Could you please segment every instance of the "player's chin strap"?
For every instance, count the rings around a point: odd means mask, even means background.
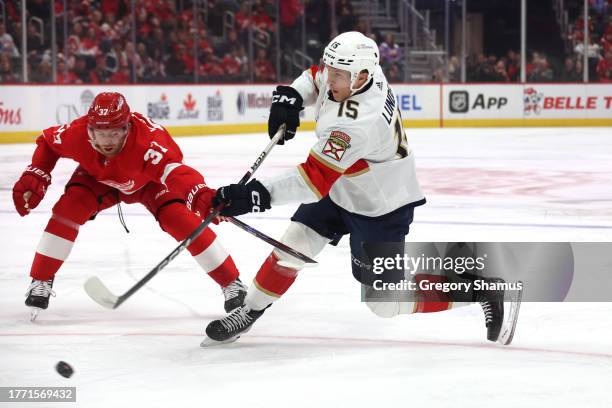
[[[354,79],[352,78],[350,90],[351,90],[350,96],[352,96],[357,93],[361,91],[362,89],[368,85],[373,78],[373,74],[369,75],[368,76],[367,80],[358,88],[353,88],[353,86],[357,81],[359,77],[359,74],[354,74],[355,78]]]

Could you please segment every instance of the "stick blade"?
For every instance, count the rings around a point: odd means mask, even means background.
[[[114,309],[119,299],[117,296],[110,292],[110,291],[102,282],[99,278],[94,276],[89,278],[85,283],[84,288],[89,297],[102,306],[109,309]]]

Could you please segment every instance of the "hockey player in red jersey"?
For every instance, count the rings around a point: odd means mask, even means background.
[[[53,283],[56,274],[68,256],[79,232],[79,228],[89,220],[93,220],[99,212],[120,203],[141,203],[155,217],[162,229],[178,241],[184,240],[210,211],[210,202],[216,191],[207,186],[203,176],[196,170],[183,163],[183,154],[166,129],[140,114],[131,111],[123,95],[113,92],[97,94],[86,115],[68,124],[45,129],[37,139],[32,161],[13,187],[13,200],[18,213],[23,217],[38,206],[51,182],[51,173],[59,158],[70,158],[79,164],[66,186],[64,193],[53,207],[52,214],[36,250],[30,273],[32,280],[26,294],[26,305],[32,307],[32,320],[40,309],[47,309],[50,296],[54,296]],[[236,266],[211,229],[207,228],[187,248],[203,270],[221,286],[225,297],[224,310],[229,311],[241,304],[246,293],[246,287],[240,280]]]

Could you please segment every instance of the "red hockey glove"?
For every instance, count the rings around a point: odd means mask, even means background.
[[[216,190],[210,188],[205,184],[202,183],[197,185],[192,188],[187,197],[186,204],[189,210],[190,210],[202,218],[205,218],[211,212],[212,208],[211,206],[212,200],[216,193]],[[215,218],[212,223],[219,224],[219,218]]]
[[[44,196],[51,181],[51,177],[46,171],[30,165],[26,169],[14,186],[13,191],[13,199],[15,207],[20,216],[26,216],[32,209],[36,208]]]

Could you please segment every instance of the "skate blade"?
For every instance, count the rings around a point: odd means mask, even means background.
[[[30,322],[34,322],[37,318],[39,314],[43,309],[34,307],[31,307],[30,314]]]
[[[232,343],[239,339],[240,335],[234,337],[224,341],[217,341],[212,339],[207,336],[204,339],[200,344],[200,347],[206,348],[209,347],[219,346]]]
[[[521,306],[522,296],[523,289],[517,291],[512,291],[512,297],[509,302],[504,302],[509,305],[509,307],[503,306],[508,311],[507,316],[504,320],[501,331],[497,341],[503,345],[508,345],[512,342],[514,334],[516,329],[520,307]],[[522,284],[521,280],[518,282]]]

